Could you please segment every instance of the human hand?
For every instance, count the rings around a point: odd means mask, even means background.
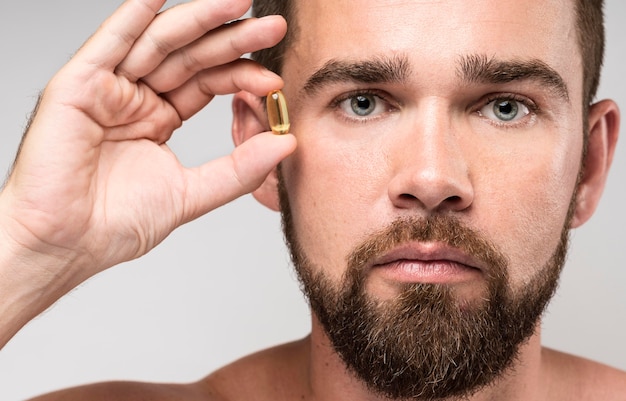
[[[277,44],[287,29],[281,17],[245,20],[234,24],[223,24],[244,15],[251,0],[197,0],[157,14],[166,0],[128,0],[101,27],[51,81],[43,93],[38,109],[23,141],[14,169],[0,196],[0,240],[18,256],[14,261],[0,257],[0,262],[10,262],[12,271],[39,280],[42,288],[54,282],[59,289],[52,293],[63,293],[87,278],[115,264],[141,256],[159,243],[175,228],[257,187],[276,164],[295,149],[293,136],[258,135],[237,148],[231,155],[195,168],[183,168],[166,144],[173,131],[207,104],[214,96],[244,90],[263,97],[269,90],[282,87],[282,79],[249,60],[239,59],[242,54]]]

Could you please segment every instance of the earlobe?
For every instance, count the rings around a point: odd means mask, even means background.
[[[232,106],[233,114],[232,135],[235,146],[238,146],[255,135],[269,130],[266,114],[261,99],[250,93],[242,91],[234,95]],[[277,172],[275,168],[266,178],[262,185],[256,190],[252,194],[261,204],[275,211],[279,211],[278,183]]]
[[[619,133],[620,113],[617,104],[610,100],[605,100],[590,106],[589,114],[589,132],[587,153],[584,162],[577,194],[574,214],[571,224],[572,228],[579,227],[589,219],[596,209],[602,194],[613,157]]]

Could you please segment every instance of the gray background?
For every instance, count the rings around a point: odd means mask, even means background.
[[[309,312],[300,294],[283,245],[278,215],[261,207],[248,195],[176,231],[165,243],[142,259],[113,268],[82,285],[21,331],[0,353],[0,401],[18,400],[53,389],[95,381],[120,379],[150,381],[194,381],[224,364],[256,350],[304,336],[309,330]],[[545,344],[626,369],[626,244],[622,228],[626,222],[626,187],[623,180],[626,169],[626,139],[622,138],[604,198],[593,220],[573,234],[573,247],[558,295],[552,303],[543,325]],[[0,174],[8,169],[39,90],[118,4],[119,0],[22,0],[3,3],[0,9],[1,98]],[[229,97],[220,98],[183,127],[170,143],[185,165],[196,165],[231,151]],[[607,0],[608,49],[600,96],[615,98],[626,112],[626,84],[623,79],[626,60],[626,1]]]

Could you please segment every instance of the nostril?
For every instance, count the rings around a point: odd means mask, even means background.
[[[462,201],[461,197],[454,195],[456,196],[451,196],[445,199],[444,202],[449,203],[458,203]],[[406,193],[400,195],[401,200],[412,201],[419,199],[416,196]]]
[[[423,203],[419,197],[408,193],[403,193],[398,196],[397,201],[397,205],[401,207],[415,207],[416,205],[427,206],[427,205]],[[455,209],[461,207],[464,202],[464,198],[462,196],[454,195],[446,198],[440,202],[436,202],[437,204],[432,210],[445,208],[447,207]]]
[[[413,201],[417,200],[417,197],[413,195],[405,193],[403,194],[399,195],[400,199],[407,201]]]

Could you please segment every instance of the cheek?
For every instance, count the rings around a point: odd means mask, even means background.
[[[487,185],[492,189],[483,192],[483,196],[487,193],[483,213],[492,211],[482,216],[491,229],[485,227],[495,242],[501,244],[502,250],[510,257],[512,281],[525,282],[547,263],[559,242],[565,224],[569,207],[577,180],[580,163],[579,147],[564,144],[544,143],[534,151],[524,152],[523,156],[510,154],[500,166],[501,173],[490,175],[499,178],[499,182]]]
[[[283,163],[283,173],[289,197],[295,232],[301,245],[313,263],[321,267],[336,279],[345,271],[346,257],[358,241],[375,227],[381,224],[381,214],[371,213],[377,205],[383,203],[386,195],[385,176],[387,168],[387,158],[380,148],[369,143],[347,142],[343,143],[335,138],[324,138],[323,130],[316,127],[317,131],[304,128],[293,132],[307,132],[307,136],[302,135],[298,139],[299,143],[297,151]],[[319,132],[318,136],[314,138],[310,137],[310,132]],[[374,215],[378,216],[376,221],[371,221]]]

